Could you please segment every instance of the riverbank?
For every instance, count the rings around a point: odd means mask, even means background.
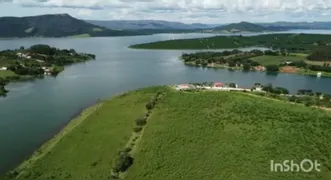
[[[160,87],[152,87],[136,91],[132,91],[114,96],[107,100],[100,101],[95,105],[84,110],[79,116],[75,118],[62,130],[53,138],[47,142],[40,148],[28,159],[23,162],[19,167],[7,174],[8,179],[17,178],[45,179],[49,178],[62,179],[80,177],[94,177],[97,179],[106,179],[111,175],[110,170],[117,160],[118,149],[122,149],[131,138],[135,122],[135,120],[145,114],[146,110],[145,105]],[[77,153],[78,149],[84,150]],[[78,163],[82,168],[77,168]],[[47,165],[52,163],[52,166]],[[53,167],[60,167],[58,169]]]
[[[82,123],[92,114],[96,112],[101,108],[104,103],[104,101],[100,101],[95,104],[83,110],[78,116],[73,119],[59,132],[51,139],[45,143],[39,148],[26,160],[8,175],[10,177],[15,176],[15,177],[19,175],[18,171],[19,172],[25,169],[27,169],[34,165],[37,161],[45,156],[50,153],[57,144],[58,143]]]
[[[269,50],[263,51],[256,49],[249,51],[242,51],[235,49],[235,50],[219,52],[199,52],[187,54],[183,53],[180,58],[184,63],[185,65],[201,67],[214,68],[223,68],[232,70],[255,71],[263,71],[275,73],[281,72],[282,73],[286,73],[306,75],[314,75],[318,77],[331,77],[331,72],[330,61],[323,61],[318,58],[317,60],[313,50],[312,54],[303,54],[291,53],[279,51],[273,51]]]

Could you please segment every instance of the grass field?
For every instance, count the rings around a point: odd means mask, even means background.
[[[78,34],[80,35],[69,36],[72,38],[83,38],[92,37],[88,34]],[[98,31],[97,28],[96,31]],[[94,30],[93,29],[93,31],[94,31]]]
[[[301,180],[330,179],[331,153],[330,149],[331,127],[331,121],[330,116],[321,110],[260,98],[229,92],[216,92],[188,93],[172,92],[167,94],[165,98],[153,112],[136,153],[134,166],[129,170],[127,180],[150,180],[154,179],[171,180],[175,179],[208,180],[232,179],[237,180],[253,179],[258,180]],[[323,163],[322,173],[270,173],[270,160],[278,161],[289,159],[299,161],[306,158],[315,159]]]
[[[47,143],[40,149],[27,161],[22,164],[17,170],[19,178],[40,179],[109,179],[114,159],[117,155],[119,150],[125,146],[132,134],[132,128],[134,127],[136,118],[145,112],[145,105],[148,101],[153,93],[156,92],[155,88],[150,88],[137,92],[133,92],[115,97],[111,100],[103,103],[102,107],[97,108],[93,107],[87,110],[77,119],[73,121],[54,139]]]
[[[259,57],[254,57],[250,59],[259,63],[264,66],[270,65],[274,65],[274,64],[278,65],[286,62],[287,61],[295,61],[306,60],[305,56],[257,56]]]
[[[8,70],[6,71],[0,71],[0,78],[3,78],[16,76],[16,74],[12,71]]]
[[[145,103],[161,88],[164,92],[151,114],[140,138],[132,152],[134,160],[133,166],[121,177],[127,180],[218,180],[224,179],[239,180],[312,180],[320,179],[325,180],[331,179],[331,116],[324,110],[257,97],[242,93],[228,92],[199,92],[193,93],[176,91],[165,87],[154,87],[131,92],[104,102],[100,105],[88,110],[80,117],[70,123],[64,131],[47,144],[30,159],[21,165],[18,171],[20,178],[26,177],[33,179],[109,179],[113,162],[119,150],[125,146],[132,134],[135,118],[145,112]],[[270,160],[280,162],[284,160],[291,160],[300,161],[306,158],[319,161],[322,165],[322,172],[302,173],[276,173],[270,171]]]

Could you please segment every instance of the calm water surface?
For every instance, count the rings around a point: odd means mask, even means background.
[[[30,82],[16,83],[8,85],[9,92],[7,98],[0,98],[0,174],[16,166],[46,140],[53,136],[57,132],[76,114],[99,99],[104,99],[121,92],[153,85],[159,85],[179,83],[211,81],[235,82],[244,87],[250,87],[254,82],[267,83],[272,83],[277,86],[285,87],[294,92],[299,89],[311,89],[322,92],[331,93],[331,79],[287,74],[269,75],[259,72],[233,72],[226,70],[207,69],[185,66],[177,58],[184,52],[195,52],[193,51],[171,50],[135,50],[126,48],[133,44],[170,39],[204,37],[211,36],[208,34],[161,34],[150,36],[124,37],[73,39],[24,39],[0,41],[0,49],[10,49],[42,43],[61,48],[73,48],[78,51],[96,54],[97,60],[70,66],[56,78],[47,78]],[[307,32],[316,33],[331,34],[330,31],[316,31]]]

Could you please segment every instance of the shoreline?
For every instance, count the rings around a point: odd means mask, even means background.
[[[194,67],[198,67],[214,69],[226,69],[231,71],[235,71],[239,70],[240,71],[244,71],[241,67],[237,67],[219,66],[209,66],[211,65],[204,66],[200,65],[196,65],[192,63],[185,63],[184,61],[184,65],[187,66]],[[257,72],[274,73],[290,74],[294,74],[306,76],[317,77],[317,75],[318,71],[316,71],[314,75],[312,72],[313,71],[307,72],[305,72],[303,68],[302,71],[294,72],[294,73],[278,71],[280,72],[270,72],[266,71],[252,70],[248,70],[244,72]],[[331,74],[326,72],[322,72],[321,77],[327,78],[331,78]]]
[[[45,138],[45,140],[39,144],[37,148],[34,149],[32,153],[31,153],[27,156],[17,165],[12,169],[4,173],[4,175],[8,174],[9,173],[14,173],[29,166],[33,164],[39,159],[51,152],[58,142],[69,133],[71,132],[77,127],[85,121],[91,114],[95,113],[98,109],[102,107],[105,102],[104,100],[97,100],[86,107],[81,109],[71,116],[69,120],[61,125],[58,129],[51,133],[54,134],[49,138]]]

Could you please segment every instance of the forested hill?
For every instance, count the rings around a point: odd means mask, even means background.
[[[259,32],[272,31],[276,31],[283,30],[280,28],[267,27],[260,25],[247,22],[241,22],[239,23],[234,23],[223,26],[216,27],[212,30],[217,31],[221,31],[238,32]]]
[[[0,17],[0,38],[23,37],[56,37],[79,36],[116,36],[135,35],[139,35],[144,33],[138,32],[117,30],[113,30],[102,27],[88,23],[84,21],[77,19],[67,14],[54,14],[50,15],[45,15],[25,17]]]

